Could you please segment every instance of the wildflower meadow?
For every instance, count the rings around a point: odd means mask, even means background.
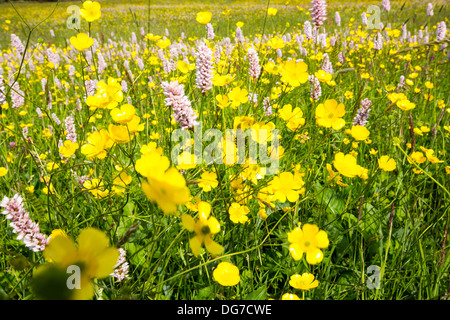
[[[450,58],[449,1],[376,1],[296,0],[203,1],[119,0],[34,2],[8,0],[0,4],[0,300],[23,300],[450,300]]]

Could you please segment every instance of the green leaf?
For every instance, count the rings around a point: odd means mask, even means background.
[[[266,285],[265,285],[261,287],[248,294],[245,298],[245,300],[265,300],[267,296],[267,289]]]
[[[214,298],[214,285],[213,285],[200,289],[199,293],[192,299],[194,300],[209,300]]]
[[[16,270],[21,271],[26,269],[30,267],[30,264],[26,257],[21,254],[18,255],[8,261],[12,268]]]

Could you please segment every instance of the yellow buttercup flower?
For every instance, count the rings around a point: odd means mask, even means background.
[[[100,81],[97,84],[97,90],[95,94],[87,97],[86,99],[86,103],[91,109],[102,108],[112,109],[116,108],[119,103],[123,101],[123,94],[121,85],[117,79],[112,78],[108,78],[108,82]]]
[[[86,155],[87,159],[91,159],[96,157],[100,159],[104,159],[107,154],[106,149],[111,148],[115,141],[111,139],[107,130],[103,129],[99,131],[95,131],[92,133],[88,133],[87,142],[89,142],[81,147],[81,152]]]
[[[93,298],[95,292],[94,287],[93,280],[106,278],[113,272],[119,256],[119,252],[117,248],[109,246],[109,240],[105,233],[95,228],[87,228],[82,230],[78,238],[78,248],[70,237],[58,233],[49,243],[44,250],[43,255],[48,262],[38,267],[33,276],[32,288],[36,295],[42,299],[53,299],[88,300]],[[67,285],[70,281],[69,277],[74,270],[79,270],[79,278],[75,280],[73,284],[75,287],[71,288]]]
[[[157,143],[152,141],[153,142],[147,143],[149,144],[144,145],[140,148],[140,152],[143,154],[147,154],[145,153],[150,152],[154,151],[161,155],[163,154],[163,150],[162,148],[157,146]]]
[[[119,143],[126,143],[130,141],[131,140],[131,136],[128,130],[127,126],[109,124],[108,129],[108,131],[109,135],[114,142]]]
[[[147,181],[142,182],[142,188],[148,199],[156,202],[163,212],[165,214],[177,214],[177,206],[185,204],[190,198],[190,191],[186,184],[184,176],[175,168],[171,168],[158,176],[151,176],[147,178]]]
[[[74,46],[76,50],[81,51],[83,51],[89,48],[93,45],[94,41],[92,37],[91,39],[86,33],[78,33],[76,37],[74,36],[73,35],[70,39],[70,43]]]
[[[391,171],[395,170],[396,166],[396,164],[395,160],[386,155],[383,156],[379,158],[381,159],[378,159],[379,168],[385,171]]]
[[[135,170],[143,176],[147,178],[153,177],[159,179],[163,176],[164,172],[169,168],[170,162],[168,158],[164,156],[159,151],[153,150],[155,151],[150,151],[145,153],[141,158],[136,161],[135,166]]]
[[[203,173],[202,173],[200,181],[198,185],[199,187],[203,189],[203,192],[208,192],[217,187],[218,186],[217,175],[216,173],[212,172],[205,172]]]
[[[369,136],[370,135],[370,131],[365,127],[364,126],[356,125],[357,126],[352,126],[351,130],[351,134],[354,139],[358,141],[362,141],[366,140]]]
[[[170,39],[166,38],[164,39],[160,39],[156,42],[156,46],[157,46],[161,49],[163,49],[171,45],[171,43]]]
[[[103,181],[97,178],[95,178],[91,180],[87,180],[83,183],[83,187],[87,190],[96,198],[104,198],[108,196],[109,192],[109,190],[105,188]]]
[[[231,92],[228,93],[228,98],[230,102],[231,100],[231,106],[232,108],[236,108],[242,104],[247,103],[249,99],[248,96],[248,92],[246,89],[242,89],[239,87],[234,87]]]
[[[115,108],[110,111],[110,114],[113,120],[118,123],[125,124],[131,121],[133,118],[135,114],[135,109],[132,105],[128,104],[124,104],[119,108]]]
[[[303,228],[297,227],[286,235],[288,235],[288,241],[290,242],[289,251],[291,255],[294,260],[300,260],[303,256],[304,253],[306,253],[306,261],[310,264],[315,264],[321,262],[323,259],[323,252],[319,249],[328,247],[329,243],[328,237],[326,232],[319,229],[316,225],[310,224],[305,224]]]
[[[363,173],[363,169],[361,166],[357,165],[357,161],[355,157],[350,154],[343,155],[345,154],[341,152],[340,152],[335,155],[335,158],[333,164],[340,174],[350,178],[361,175]]]
[[[132,119],[128,122],[127,121],[126,126],[128,130],[130,133],[134,133],[139,131],[143,131],[145,128],[145,123],[140,123],[140,117],[136,115],[133,115]]]
[[[315,72],[315,75],[320,82],[327,82],[331,81],[332,77],[333,76],[329,73],[328,73],[323,70],[318,70],[320,71]]]
[[[301,109],[297,107],[292,110],[292,105],[288,104],[279,110],[279,117],[286,121],[286,126],[292,131],[296,131],[296,130],[304,125],[306,121],[303,117],[303,113]]]
[[[213,272],[213,277],[215,281],[216,281],[223,286],[233,286],[237,285],[240,281],[239,269],[234,265],[228,262],[221,262]]]
[[[276,15],[278,10],[275,8],[268,8],[267,10],[267,14],[270,16],[274,16]]]
[[[297,62],[294,60],[289,60],[282,64],[280,73],[281,75],[281,81],[293,87],[296,87],[308,81],[308,72],[307,74],[308,67],[305,62],[301,61]]]
[[[301,194],[303,189],[301,189],[304,184],[303,180],[297,176],[295,176],[290,172],[282,172],[282,173],[274,177],[270,184],[274,194],[274,198],[278,200],[283,203],[287,200],[290,202],[294,202],[298,200],[300,192]]]
[[[413,162],[420,163],[424,163],[427,159],[422,152],[418,151],[416,151],[412,153],[410,157],[407,158],[408,162],[412,163]]]
[[[202,24],[207,24],[211,21],[212,17],[212,13],[207,11],[203,11],[205,12],[198,12],[196,17],[196,21]]]
[[[83,8],[79,10],[81,15],[87,22],[91,22],[96,20],[100,18],[101,16],[101,6],[99,2],[95,1],[85,1],[83,4]]]
[[[230,102],[227,96],[225,95],[217,94],[219,95],[216,95],[217,106],[219,106],[219,108],[224,109],[228,106],[229,106]]]
[[[335,99],[329,99],[322,103],[317,106],[315,115],[316,119],[317,125],[338,130],[344,127],[346,121],[342,118],[345,114],[345,107],[342,103],[338,103]]]
[[[303,273],[302,275],[298,274],[295,274],[290,277],[290,279],[289,283],[293,288],[301,290],[309,290],[318,286],[319,284],[318,280],[313,279],[315,278],[313,274],[307,273]]]
[[[191,238],[189,242],[191,250],[195,256],[199,256],[202,244],[204,244],[209,253],[214,256],[220,255],[223,251],[223,247],[213,240],[213,235],[218,233],[220,230],[220,225],[217,219],[210,216],[211,210],[211,204],[201,201],[198,204],[198,218],[197,222],[189,214],[183,214],[181,218],[184,228],[191,232],[195,232],[195,236]]]
[[[111,191],[115,194],[122,195],[125,191],[125,187],[131,183],[132,179],[132,177],[125,172],[122,172],[120,175],[113,180],[113,185],[111,189]]]
[[[404,100],[397,101],[396,104],[399,108],[405,111],[407,111],[411,110],[415,108],[415,104],[406,99],[402,99]]]
[[[291,293],[290,293],[286,293],[282,295],[281,300],[304,300],[300,298],[295,294]]]
[[[235,223],[239,223],[243,224],[247,222],[248,221],[248,217],[247,216],[250,211],[248,207],[244,205],[239,205],[241,204],[235,202],[233,203],[232,203],[229,209],[230,220]]]
[[[5,176],[8,172],[8,170],[4,167],[0,167],[0,177],[1,177]]]
[[[177,164],[176,168],[180,170],[187,170],[192,169],[196,167],[196,159],[195,155],[189,152],[185,151],[186,152],[182,152],[177,158]]]
[[[72,142],[71,140],[67,140],[65,141],[64,141],[63,145],[59,147],[59,152],[64,158],[68,158],[72,156],[79,147],[79,144],[76,142]]]
[[[68,237],[68,236],[64,230],[60,229],[54,229],[50,235],[49,237],[49,241],[51,241],[53,239],[57,236],[61,236]]]

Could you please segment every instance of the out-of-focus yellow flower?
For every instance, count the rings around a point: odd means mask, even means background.
[[[148,199],[156,202],[163,212],[165,214],[177,214],[177,206],[185,204],[190,198],[190,191],[186,184],[185,178],[177,169],[173,167],[162,173],[163,174],[155,175],[151,174],[147,179],[148,181],[142,182],[142,188]]]
[[[379,158],[378,162],[380,169],[381,169],[385,171],[391,171],[395,170],[396,166],[396,161],[388,156],[386,155],[383,156]]]
[[[335,155],[335,158],[333,164],[340,174],[344,175],[344,176],[352,178],[352,177],[359,176],[362,172],[363,168],[357,164],[357,161],[355,157],[350,154],[343,155],[345,154],[341,152],[340,152]]]
[[[226,16],[230,15],[231,11],[231,9],[227,9],[223,11],[222,12],[221,14]]]
[[[156,46],[157,46],[161,49],[163,49],[171,45],[171,43],[170,39],[166,38],[164,39],[160,39],[156,42]]]
[[[189,242],[191,250],[195,256],[199,256],[202,244],[205,244],[205,247],[211,255],[216,256],[220,255],[223,251],[223,247],[213,240],[213,235],[218,233],[220,230],[220,224],[216,218],[210,216],[211,210],[211,204],[201,201],[198,204],[198,218],[197,222],[189,214],[183,214],[181,218],[183,226],[189,231],[194,232],[195,236],[191,238]]]
[[[331,81],[332,77],[333,76],[329,73],[328,73],[323,70],[318,70],[320,71],[315,72],[315,75],[320,82],[327,82]]]
[[[78,238],[78,246],[77,248],[71,238],[65,235],[58,233],[49,243],[46,247],[43,254],[48,263],[39,266],[33,276],[32,288],[36,295],[43,299],[54,299],[87,300],[92,299],[94,295],[94,280],[106,278],[113,272],[119,256],[119,251],[114,247],[109,247],[109,240],[103,232],[94,228],[87,228],[82,230]],[[69,277],[75,267],[79,272],[79,277],[78,282],[79,288],[70,288],[66,285],[69,283]]]
[[[424,163],[427,159],[422,152],[418,151],[415,151],[407,158],[408,162],[412,163],[413,162],[420,163]]]
[[[94,41],[92,37],[91,39],[86,33],[78,33],[76,37],[74,36],[73,35],[70,39],[70,43],[74,46],[76,50],[81,51],[83,51],[89,48],[93,45]]]
[[[278,10],[279,9],[273,8],[272,7],[267,9],[267,14],[270,16],[275,16],[277,14]]]
[[[232,108],[236,108],[240,105],[249,101],[248,95],[248,91],[246,89],[242,89],[239,87],[234,87],[231,92],[228,93],[228,97],[231,102],[231,106]]]
[[[351,134],[354,139],[358,141],[362,141],[366,140],[369,136],[370,135],[370,131],[365,127],[364,126],[356,125],[357,126],[352,126],[351,130]]]
[[[212,13],[207,11],[203,11],[205,12],[198,12],[196,17],[196,21],[202,24],[207,24],[211,21],[212,17]]]
[[[79,147],[79,144],[76,142],[72,142],[71,140],[67,140],[65,141],[64,141],[63,145],[59,147],[59,152],[64,158],[68,158],[72,156]]]
[[[344,95],[346,99],[352,99],[354,95],[353,92],[349,91],[346,91],[344,94]]]
[[[80,11],[81,16],[88,22],[92,22],[100,18],[101,16],[101,6],[99,2],[95,1],[87,1],[83,2],[83,7]]]
[[[109,190],[105,188],[103,181],[97,178],[95,178],[91,180],[87,180],[83,183],[83,187],[89,191],[95,198],[104,198],[109,194]]]
[[[1,177],[5,176],[8,172],[8,170],[4,167],[0,167],[0,177]]]
[[[111,148],[115,141],[111,139],[107,130],[103,129],[99,131],[95,131],[92,133],[88,133],[87,142],[89,142],[81,147],[81,152],[86,155],[87,159],[91,159],[96,157],[100,159],[104,159],[107,154],[106,149]]]
[[[113,120],[118,123],[125,124],[131,121],[135,114],[135,108],[130,104],[124,104],[119,108],[115,108],[110,111],[110,114]]]

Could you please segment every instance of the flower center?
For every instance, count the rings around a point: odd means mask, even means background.
[[[334,113],[329,113],[328,117],[331,118],[335,117],[334,116]]]
[[[209,234],[211,232],[209,226],[203,226],[201,229],[201,233],[205,235]]]
[[[305,242],[305,247],[306,247],[310,246],[310,242],[308,241]]]

